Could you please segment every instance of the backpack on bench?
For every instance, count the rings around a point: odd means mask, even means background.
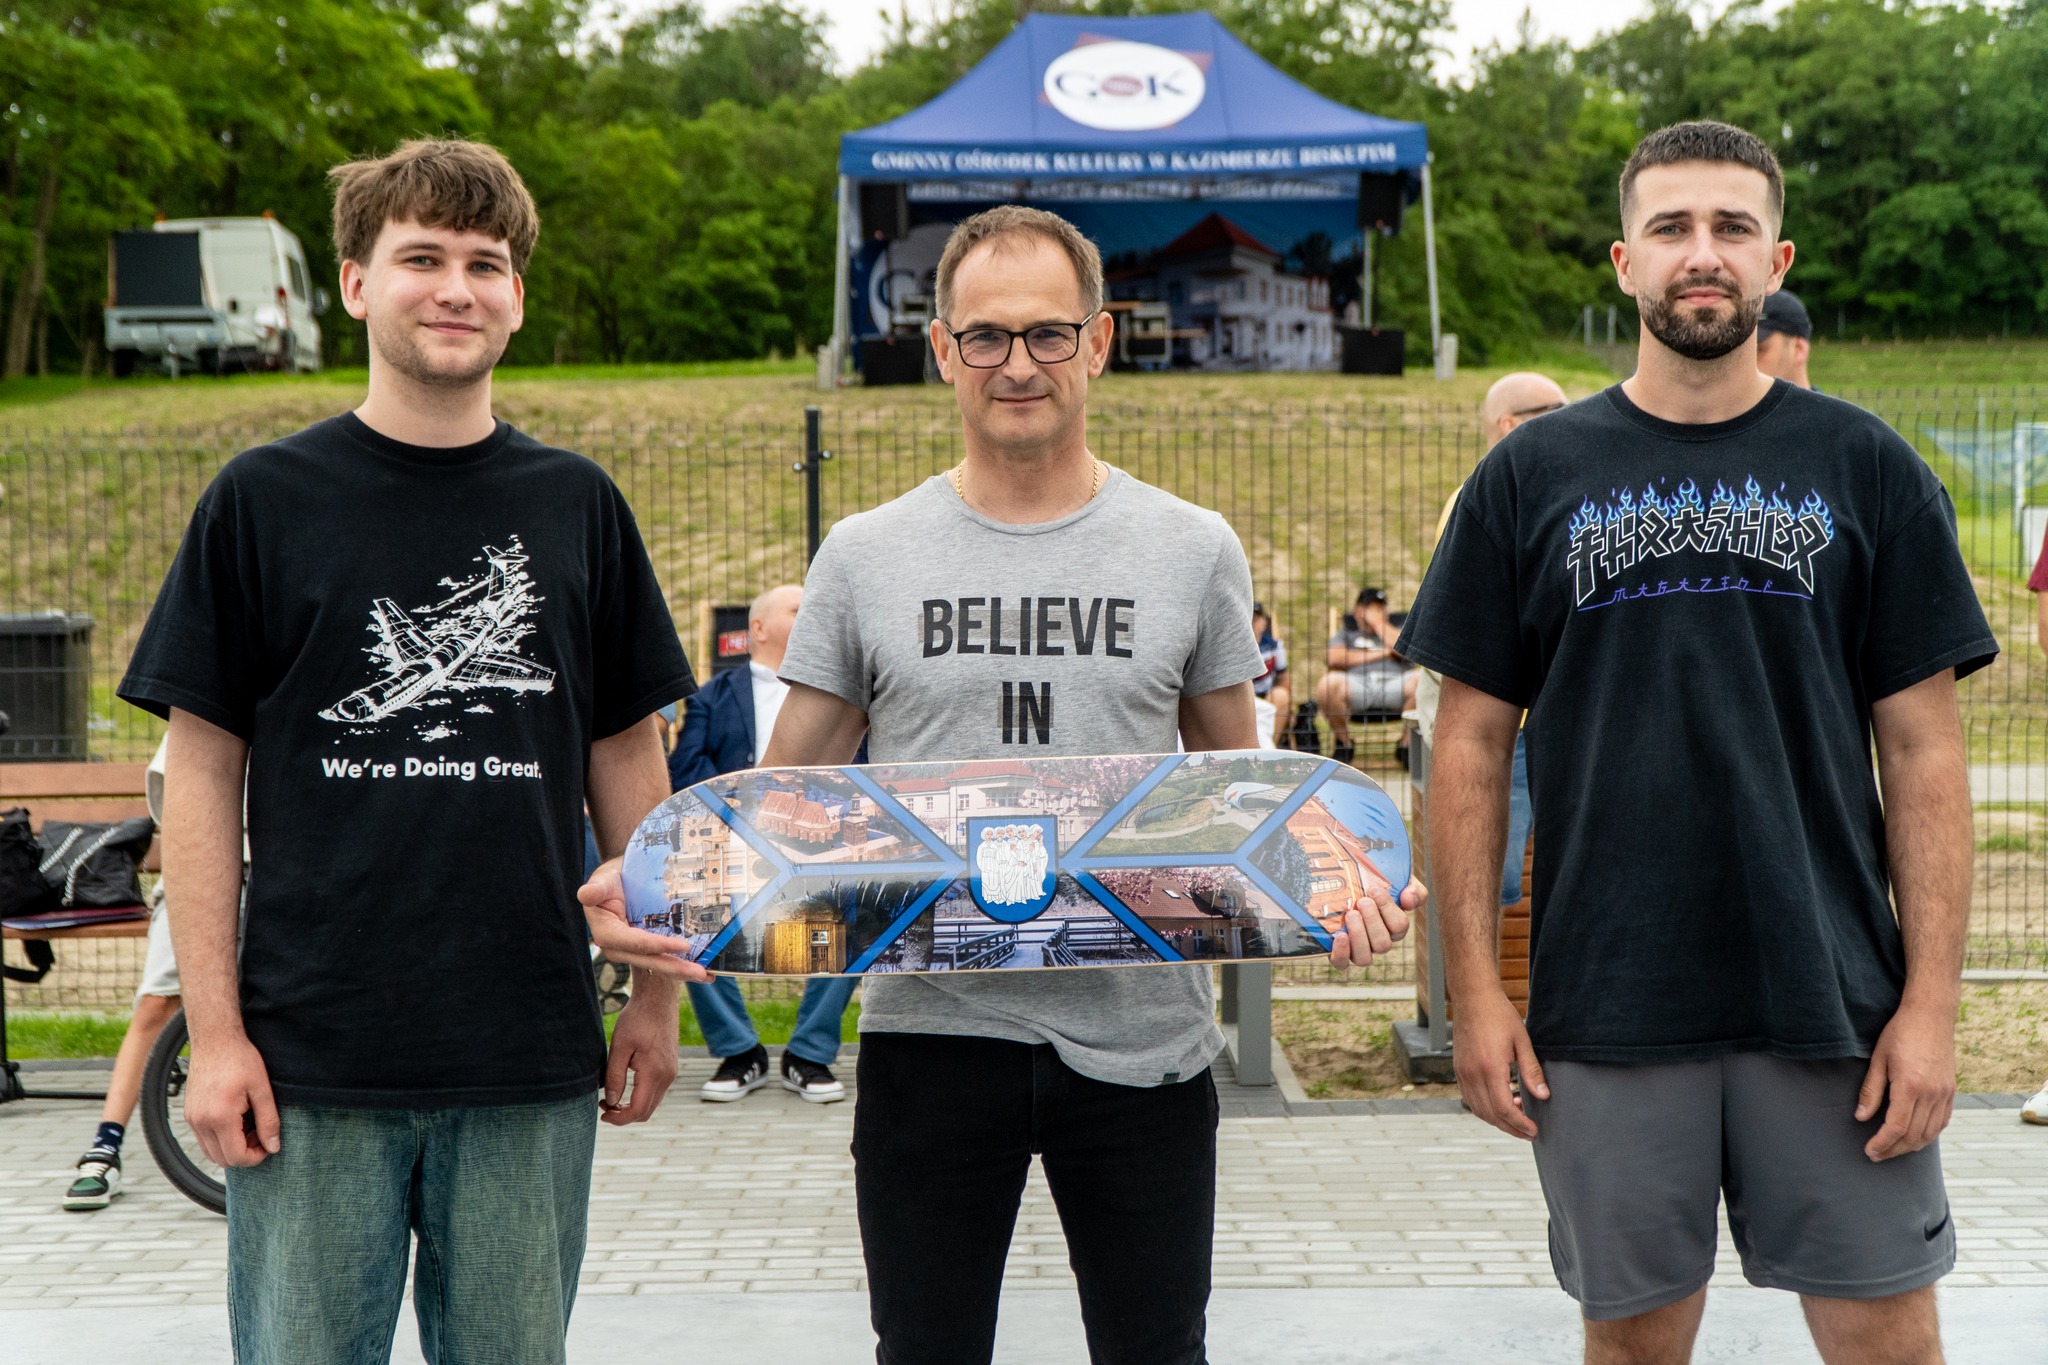
[[[35,914],[59,907],[59,893],[46,882],[39,869],[44,854],[31,827],[29,811],[17,807],[0,814],[0,919]],[[48,941],[29,939],[23,944],[32,969],[0,965],[0,975],[8,980],[32,985],[43,980],[54,964],[54,953]]]
[[[128,907],[139,906],[143,899],[139,873],[154,837],[154,823],[148,816],[140,816],[108,824],[46,821],[39,840],[45,853],[39,867],[42,877],[60,896],[63,909]]]

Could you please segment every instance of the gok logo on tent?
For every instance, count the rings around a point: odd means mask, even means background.
[[[1166,128],[1184,119],[1201,104],[1206,93],[1206,79],[1200,66],[1186,55],[1156,45],[1125,41],[1086,43],[1058,56],[1046,69],[1042,86],[1047,99],[1061,114],[1085,126],[1108,131],[1142,131]]]

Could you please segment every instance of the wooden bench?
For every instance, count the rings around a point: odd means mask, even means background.
[[[149,814],[145,797],[147,764],[137,763],[0,763],[0,810],[23,805],[30,810],[34,827],[39,831],[46,819],[82,822],[112,822]],[[153,843],[144,870],[160,871],[159,851]]]
[[[110,822],[147,815],[145,763],[29,763],[0,765],[0,810],[25,805],[38,832],[48,819],[73,822]],[[63,940],[147,937],[147,918],[27,934],[12,928],[0,928],[0,941],[31,940],[53,943]],[[16,1065],[7,1059],[5,1039],[5,991],[0,988],[0,1103],[23,1098],[61,1098],[96,1099],[104,1096],[79,1092],[27,1092],[19,1083]],[[160,872],[160,841],[153,841],[143,865],[145,871]]]

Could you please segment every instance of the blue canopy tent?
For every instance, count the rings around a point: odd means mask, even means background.
[[[1216,204],[1263,204],[1291,215],[1355,207],[1363,173],[1404,176],[1421,193],[1433,356],[1442,354],[1427,138],[1424,126],[1359,112],[1318,95],[1266,63],[1206,12],[1146,17],[1110,18],[1033,14],[952,87],[922,107],[887,123],[842,136],[833,366],[837,375],[848,356],[853,324],[853,272],[864,247],[855,207],[862,184],[902,183],[914,205],[1032,202],[1056,205],[1111,250],[1104,238],[1148,210],[1175,234]]]

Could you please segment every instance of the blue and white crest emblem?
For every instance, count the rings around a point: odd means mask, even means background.
[[[1037,917],[1051,905],[1057,882],[1057,822],[1052,816],[969,819],[967,826],[969,885],[975,904],[990,918],[1007,923],[1022,923]]]

